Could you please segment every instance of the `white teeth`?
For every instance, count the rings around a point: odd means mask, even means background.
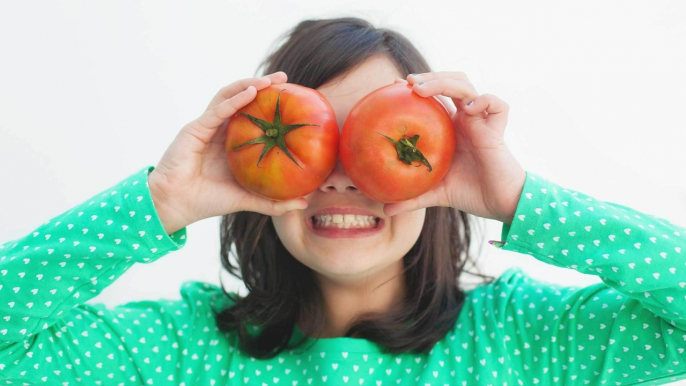
[[[314,216],[314,224],[316,228],[334,227],[339,229],[362,228],[375,228],[377,223],[375,216],[347,214],[327,214],[321,215]]]

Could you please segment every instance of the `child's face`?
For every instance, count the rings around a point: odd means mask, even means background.
[[[321,276],[333,281],[350,283],[368,280],[370,275],[376,278],[397,275],[402,266],[402,258],[417,241],[423,225],[426,209],[403,213],[390,217],[384,216],[382,203],[372,200],[357,190],[344,171],[339,160],[334,170],[317,190],[305,197],[309,204],[307,209],[291,211],[284,215],[272,218],[278,236],[288,251],[298,260]],[[341,78],[334,80],[316,89],[326,97],[334,109],[340,131],[352,107],[362,98],[374,90],[394,82],[395,78],[405,78],[385,56],[375,56]],[[360,237],[351,237],[345,234],[339,238],[326,237],[313,231],[312,215],[328,207],[351,207],[365,210],[382,219],[380,229]]]

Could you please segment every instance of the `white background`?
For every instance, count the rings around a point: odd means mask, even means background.
[[[48,220],[148,165],[155,165],[182,126],[199,116],[219,88],[241,78],[255,76],[256,65],[269,52],[277,37],[303,19],[356,16],[403,33],[419,48],[435,71],[465,71],[479,92],[495,94],[512,106],[505,139],[524,168],[566,187],[686,225],[686,2],[580,1],[555,6],[545,2],[509,3],[382,1],[310,2],[209,2],[191,5],[172,2],[128,2],[124,4],[78,2],[0,3],[0,241],[21,237]],[[138,264],[91,302],[113,305],[137,299],[179,298],[178,291],[183,280],[199,280],[219,284],[219,217],[189,225],[187,246],[150,265]],[[482,271],[496,276],[512,265],[520,266],[534,277],[556,283],[583,286],[601,281],[598,277],[548,265],[529,256],[500,251],[486,244],[479,259]],[[501,224],[488,220],[484,239],[499,239]],[[227,291],[241,286],[225,275]]]

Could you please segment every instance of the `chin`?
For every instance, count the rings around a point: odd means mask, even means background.
[[[323,252],[312,255],[310,250],[308,261],[301,261],[315,271],[321,274],[328,276],[332,275],[339,276],[348,276],[363,275],[367,273],[371,270],[374,271],[376,266],[382,261],[380,256],[375,256],[372,250],[365,249],[363,252],[355,252],[348,248],[348,250],[342,250],[338,252]]]

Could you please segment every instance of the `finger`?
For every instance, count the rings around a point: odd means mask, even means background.
[[[464,81],[469,82],[467,75],[463,72],[455,71],[442,71],[440,72],[431,72],[416,74],[410,74],[407,78],[408,82],[412,84],[416,83],[425,82],[430,80],[441,79],[452,79]]]
[[[448,206],[447,202],[439,198],[436,189],[433,189],[421,195],[411,199],[396,203],[392,203],[384,204],[384,214],[388,216],[393,216],[397,214],[434,206]]]
[[[193,135],[204,143],[209,143],[220,126],[240,109],[250,103],[257,96],[257,91],[255,87],[251,85],[246,89],[240,92],[234,96],[207,110],[197,119],[187,125],[184,129],[188,130]]]
[[[281,83],[287,81],[287,76],[284,72],[280,71],[260,78],[245,78],[237,81],[219,90],[206,109],[207,110],[232,97],[244,90],[249,86],[254,86],[258,91],[268,86],[273,83]]]
[[[495,127],[500,127],[504,128],[506,126],[509,113],[509,105],[499,98],[491,94],[483,94],[474,100],[473,104],[468,106],[465,104],[464,109],[465,113],[472,116],[478,116],[485,117],[489,123],[493,123]]]
[[[272,84],[279,84],[287,82],[288,78],[286,73],[282,71],[279,71],[265,76],[270,78]]]
[[[440,95],[437,95],[437,96],[446,109],[447,112],[452,116],[456,110],[456,108],[454,104],[450,99]],[[393,84],[398,83],[404,83],[408,84],[409,83],[407,80],[400,78],[396,78]]]
[[[467,81],[452,79],[437,79],[424,82],[421,85],[417,83],[413,85],[413,90],[421,96],[425,97],[437,95],[443,95],[452,98],[453,102],[455,105],[463,108],[467,103],[475,99],[479,95],[473,85]]]
[[[454,103],[451,98],[446,97],[442,95],[436,95],[436,96],[442,103],[451,117],[454,115],[457,110],[457,109]]]
[[[259,90],[263,89],[271,84],[271,79],[267,77],[260,78],[246,78],[235,82],[221,89],[215,96],[209,104],[206,111],[218,105],[228,99],[247,89],[251,85]]]

